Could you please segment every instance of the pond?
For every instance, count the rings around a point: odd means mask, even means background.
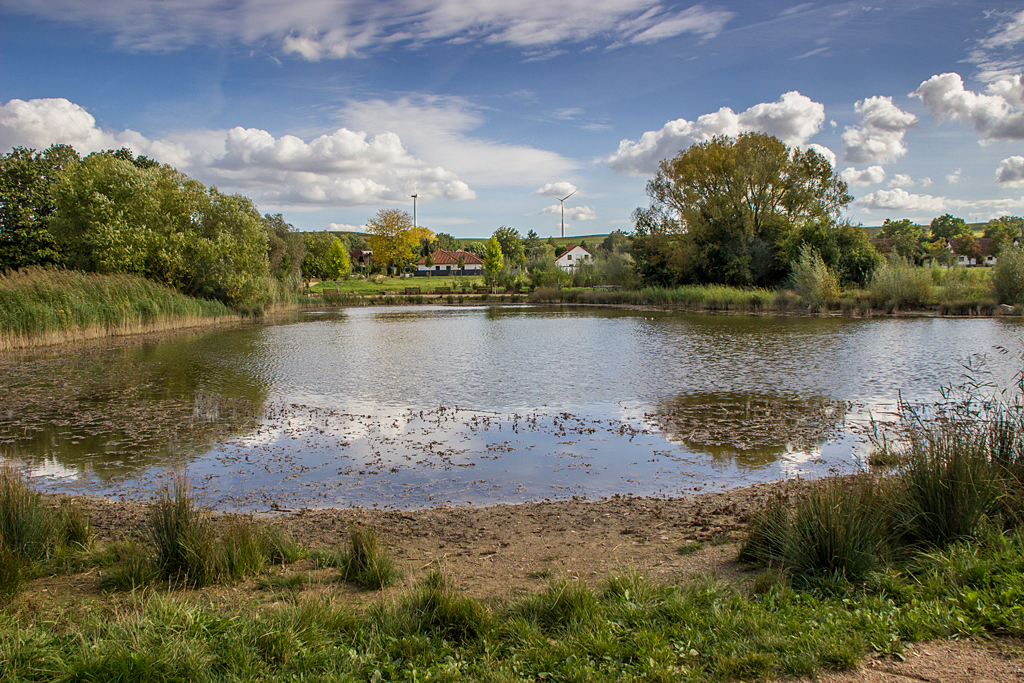
[[[171,472],[185,468],[211,505],[219,509],[264,511],[347,506],[414,508],[444,503],[477,504],[626,494],[664,496],[719,490],[790,477],[814,477],[861,468],[870,449],[865,437],[871,419],[890,419],[897,399],[932,402],[942,385],[961,382],[965,363],[984,357],[992,379],[1008,387],[1020,368],[1022,322],[1008,319],[887,318],[883,319],[776,317],[637,312],[593,307],[416,307],[351,308],[302,313],[289,323],[206,333],[143,346],[69,353],[50,351],[3,359],[0,392],[0,456],[23,467],[46,490],[146,500]]]

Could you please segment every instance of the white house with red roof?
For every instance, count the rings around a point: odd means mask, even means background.
[[[578,265],[591,262],[593,261],[593,255],[586,249],[581,246],[570,244],[565,252],[556,259],[556,265],[568,272],[574,272]]]
[[[483,260],[474,253],[462,250],[451,251],[439,249],[432,253],[433,266],[428,268],[426,264],[426,256],[417,261],[416,276],[425,276],[429,274],[434,276],[473,275],[480,275],[483,271]],[[460,258],[463,262],[463,269],[459,269]]]

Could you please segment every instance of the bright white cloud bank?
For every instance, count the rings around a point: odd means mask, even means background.
[[[996,179],[998,184],[1006,186],[1011,186],[1015,187],[1024,186],[1024,157],[1015,155],[1001,161],[996,172]]]
[[[855,103],[855,112],[860,115],[860,126],[846,126],[842,137],[845,160],[854,164],[869,163],[884,163],[893,161],[907,152],[903,140],[906,130],[919,124],[916,115],[903,111],[893,104],[891,97],[875,96]]]
[[[15,146],[43,148],[55,143],[70,144],[83,154],[123,146],[179,168],[204,180],[254,195],[257,200],[276,206],[307,207],[349,206],[385,202],[404,202],[414,192],[426,199],[439,198],[454,200],[474,199],[475,193],[453,172],[439,166],[431,166],[408,152],[398,135],[385,131],[372,136],[343,127],[308,142],[289,134],[276,138],[264,130],[236,127],[227,131],[200,131],[175,135],[155,141],[129,129],[117,134],[99,128],[93,116],[79,106],[64,99],[12,100],[0,107],[0,147],[5,151]]]
[[[988,200],[960,200],[926,194],[914,194],[900,188],[889,190],[878,190],[856,200],[856,204],[866,212],[880,212],[903,217],[908,216],[935,215],[953,211],[973,211],[979,216],[996,214],[1011,211],[1018,211],[1024,207],[1024,197]]]
[[[555,0],[512,2],[498,0],[242,0],[230,2],[123,0],[0,0],[9,11],[33,15],[113,33],[119,45],[133,49],[164,51],[196,44],[220,44],[231,40],[253,45],[268,43],[281,45],[281,50],[314,61],[326,58],[344,58],[393,43],[420,44],[430,41],[451,41],[508,44],[518,47],[530,48],[597,40],[609,45],[650,43],[686,33],[708,38],[719,33],[734,14],[696,4],[681,9],[651,0]]]
[[[988,85],[984,94],[965,89],[962,78],[955,72],[932,76],[909,95],[920,98],[930,110],[937,121],[964,119],[969,121],[983,140],[1024,140],[1024,86],[1019,75],[998,80]]]
[[[559,198],[567,196],[576,192],[578,188],[570,182],[562,181],[558,182],[548,183],[535,191],[534,194],[545,196],[550,196]]]
[[[882,166],[876,165],[860,170],[853,167],[849,167],[843,170],[840,175],[850,186],[858,187],[881,183],[886,179],[886,172]]]
[[[694,144],[706,141],[717,135],[736,136],[745,132],[764,132],[778,137],[789,145],[802,146],[819,131],[825,118],[823,105],[795,91],[786,93],[776,102],[757,104],[738,114],[728,107],[724,107],[713,113],[702,115],[695,121],[679,119],[666,123],[660,130],[644,132],[639,141],[621,140],[617,151],[604,160],[615,173],[633,176],[654,174],[660,161],[671,157]]]

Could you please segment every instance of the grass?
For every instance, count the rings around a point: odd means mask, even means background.
[[[471,291],[476,287],[486,286],[483,277],[413,277],[405,278],[387,277],[355,278],[347,280],[318,282],[311,285],[310,291],[316,293],[324,293],[337,295],[352,294],[363,296],[374,296],[390,292],[402,294],[407,287],[418,287],[424,292],[437,287],[451,287],[453,291],[465,287]]]
[[[109,334],[124,334],[145,329],[160,329],[191,325],[205,319],[234,316],[235,312],[220,302],[203,300],[186,296],[169,287],[136,276],[87,274],[70,271],[26,268],[0,274],[0,350]]]
[[[712,681],[781,679],[852,667],[869,652],[898,655],[907,643],[939,637],[1024,636],[1024,617],[1019,598],[1024,592],[1024,536],[992,530],[975,540],[920,554],[904,569],[871,573],[861,588],[844,593],[816,590],[796,590],[783,581],[727,583],[708,577],[664,585],[629,571],[592,587],[579,582],[552,584],[546,591],[514,600],[480,601],[463,595],[441,575],[434,572],[395,598],[383,598],[361,613],[339,605],[329,596],[284,600],[267,607],[244,601],[218,604],[191,592],[146,591],[111,602],[111,598],[90,599],[56,613],[27,606],[0,613],[0,678],[15,680],[189,680],[198,683],[241,680],[562,681]]]
[[[349,545],[332,552],[320,552],[315,555],[314,563],[317,568],[336,567],[344,580],[369,590],[377,590],[392,585],[400,578],[401,574],[390,555],[384,549],[379,542],[376,532],[372,528],[355,525],[350,530]]]

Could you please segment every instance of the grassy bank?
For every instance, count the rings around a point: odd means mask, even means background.
[[[183,295],[171,288],[135,276],[86,274],[70,271],[28,268],[0,274],[0,350],[91,338],[188,327],[230,317],[236,317],[237,313],[220,302],[197,299]]]

